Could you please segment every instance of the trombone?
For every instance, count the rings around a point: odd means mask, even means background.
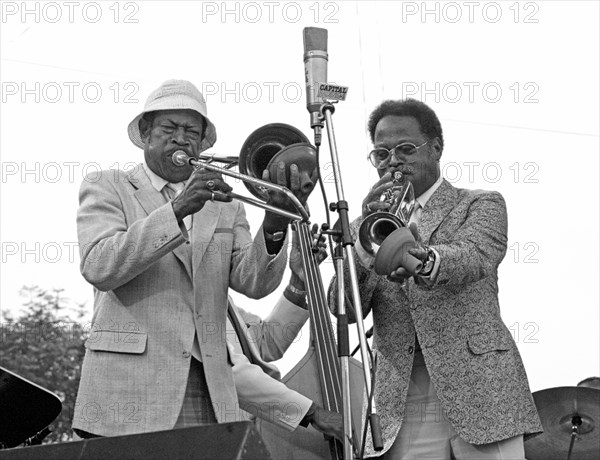
[[[262,199],[267,189],[277,191],[283,194],[293,203],[297,213],[278,208],[260,200],[230,192],[232,198],[283,216],[296,221],[309,222],[309,215],[307,210],[293,193],[285,186],[258,179],[264,169],[270,169],[280,161],[284,161],[286,165],[296,163],[301,171],[312,171],[316,165],[316,151],[302,132],[289,125],[278,123],[266,125],[254,131],[246,140],[241,150],[239,157],[217,157],[213,155],[200,155],[199,159],[190,158],[185,152],[179,150],[173,153],[171,159],[174,164],[180,166],[188,164],[196,168],[202,168],[241,180],[249,191],[257,197]],[[241,173],[229,170],[238,164],[239,164]],[[224,163],[223,167],[217,166],[212,163]]]

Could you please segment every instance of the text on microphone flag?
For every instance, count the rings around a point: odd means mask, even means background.
[[[322,98],[332,100],[330,99],[345,101],[348,90],[348,87],[334,85],[327,83],[318,83],[319,87],[318,96]]]

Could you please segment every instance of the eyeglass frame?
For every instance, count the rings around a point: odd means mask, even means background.
[[[390,161],[392,157],[396,157],[396,149],[401,146],[410,145],[414,147],[415,153],[420,148],[426,145],[429,141],[429,140],[418,146],[411,142],[404,142],[396,145],[393,149],[389,150],[384,147],[379,147],[372,150],[368,154],[367,158],[373,166],[377,169],[381,169],[386,168]],[[388,163],[383,166],[376,166],[370,156],[377,150],[386,150],[388,153],[388,157],[379,164],[382,164],[387,161]],[[412,154],[414,153],[409,153]]]

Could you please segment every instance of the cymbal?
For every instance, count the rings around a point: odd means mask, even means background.
[[[600,458],[600,390],[586,387],[558,387],[543,390],[533,393],[534,400],[544,429],[544,433],[528,439],[525,443],[526,458],[530,460],[563,460],[567,459],[571,438],[573,424],[578,423],[577,435],[572,447],[571,460],[595,460]]]

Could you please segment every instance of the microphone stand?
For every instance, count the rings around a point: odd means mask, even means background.
[[[372,364],[368,352],[362,312],[354,254],[354,243],[351,235],[348,214],[348,204],[345,200],[341,177],[332,117],[335,108],[331,102],[325,100],[320,109],[321,114],[320,119],[324,118],[329,144],[338,201],[329,205],[330,209],[338,212],[341,226],[341,245],[343,246],[345,258],[348,264],[352,291],[352,298],[355,308],[355,315],[359,338],[365,385],[365,390],[368,397],[372,398],[371,368]],[[340,251],[336,251],[335,257],[336,261],[338,308],[337,314],[338,324],[338,353],[341,363],[344,425],[344,458],[348,460],[353,458],[350,398],[349,358],[348,323],[345,304],[343,266],[343,256]],[[370,425],[374,448],[378,451],[383,448],[379,419],[373,399],[369,405],[371,409],[368,420]],[[315,141],[320,144],[321,126],[313,126],[315,133]],[[336,233],[329,230],[325,233]]]

